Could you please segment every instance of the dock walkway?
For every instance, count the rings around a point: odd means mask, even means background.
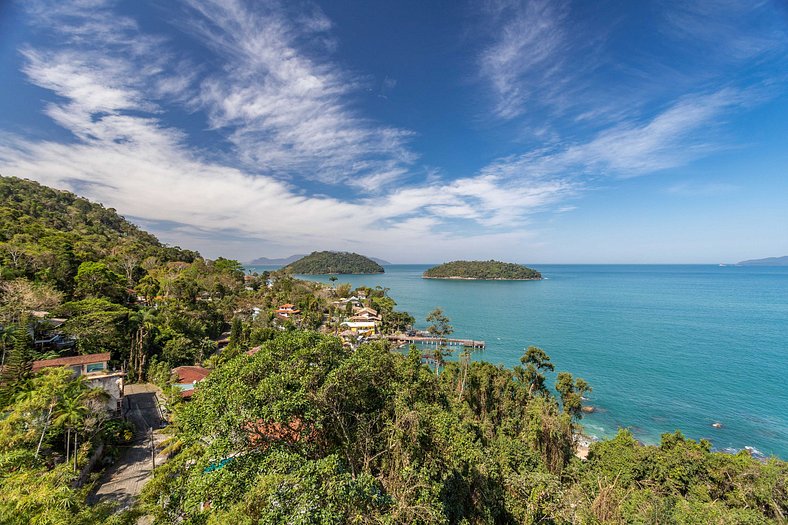
[[[428,344],[437,345],[442,343],[447,346],[458,346],[475,348],[480,349],[484,349],[486,345],[484,341],[465,339],[442,338],[425,336],[410,336],[399,334],[385,336],[388,340],[405,344]]]

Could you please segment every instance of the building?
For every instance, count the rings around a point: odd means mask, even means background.
[[[87,385],[92,388],[100,388],[110,396],[106,406],[112,413],[121,414],[123,397],[125,371],[114,371],[109,368],[110,352],[98,354],[92,354],[35,361],[31,369],[36,372],[46,368],[66,367],[72,370],[76,376],[84,377]]]
[[[354,334],[368,337],[378,333],[378,323],[373,321],[346,321],[341,323],[341,326],[345,327]]]
[[[287,320],[292,319],[299,314],[300,314],[300,310],[296,309],[295,305],[287,303],[279,306],[275,313],[278,318]]]
[[[370,321],[375,322],[380,322],[381,318],[376,310],[368,307],[364,307],[360,308],[353,308],[353,315],[347,320],[358,322]]]
[[[177,376],[177,383],[173,385],[181,389],[181,396],[186,399],[190,399],[192,396],[198,383],[206,378],[210,374],[210,370],[200,366],[180,366],[175,368],[171,371],[173,375]]]

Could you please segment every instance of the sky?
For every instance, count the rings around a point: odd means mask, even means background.
[[[491,258],[524,263],[714,263],[788,254],[788,4],[780,0],[616,1],[390,1],[92,0],[64,1],[0,1],[0,175],[27,178],[101,202],[170,244],[245,261],[322,250],[348,250],[405,264]]]

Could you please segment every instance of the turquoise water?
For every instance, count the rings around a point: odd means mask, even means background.
[[[544,281],[527,282],[422,280],[425,265],[391,265],[383,275],[340,276],[338,283],[387,287],[400,308],[415,316],[419,327],[426,327],[425,315],[439,305],[451,319],[457,337],[486,340],[488,348],[475,358],[510,366],[517,364],[525,346],[538,345],[550,355],[558,371],[566,370],[589,381],[593,388],[589,402],[600,410],[582,418],[587,433],[595,437],[610,437],[620,427],[629,427],[642,442],[658,443],[660,434],[680,429],[689,437],[709,439],[718,450],[751,447],[764,454],[788,459],[788,269],[700,265],[532,265],[543,273]],[[302,276],[328,283],[328,277]],[[718,420],[724,426],[718,430],[710,426]]]

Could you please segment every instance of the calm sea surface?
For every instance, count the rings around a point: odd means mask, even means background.
[[[487,349],[474,358],[513,367],[528,345],[538,345],[550,355],[558,371],[566,370],[589,381],[593,388],[589,402],[600,410],[583,418],[587,434],[598,438],[613,436],[619,427],[629,427],[642,442],[657,443],[661,433],[681,429],[688,437],[709,439],[717,449],[755,448],[760,453],[788,459],[788,267],[750,267],[690,265],[529,265],[541,271],[546,280],[531,282],[425,280],[420,277],[428,265],[390,265],[382,275],[340,276],[338,283],[387,287],[400,308],[417,317],[417,327],[426,327],[425,316],[437,306],[443,308],[455,327],[455,336],[487,341]],[[328,276],[300,276],[307,279],[328,282]],[[717,420],[724,425],[720,430],[711,426]]]

